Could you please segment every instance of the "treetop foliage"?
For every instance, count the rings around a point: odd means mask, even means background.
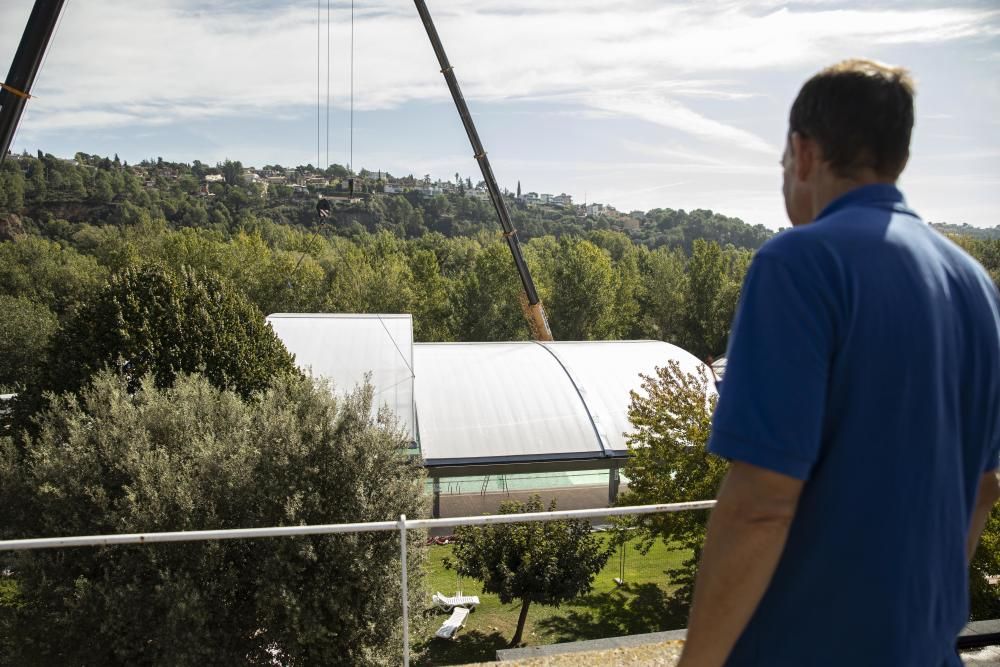
[[[109,365],[125,378],[133,391],[144,376],[150,373],[159,387],[170,386],[178,373],[202,372],[216,387],[232,389],[244,397],[263,391],[277,376],[296,373],[292,358],[255,306],[226,284],[211,275],[201,277],[194,271],[185,267],[176,276],[157,266],[129,267],[113,277],[94,299],[85,304],[62,326],[53,339],[46,389],[58,392],[75,391],[85,384],[95,372]]]

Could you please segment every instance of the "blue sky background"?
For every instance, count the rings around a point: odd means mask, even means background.
[[[910,164],[901,182],[911,202],[928,220],[989,226],[1000,225],[1000,13],[997,2],[773,2],[602,0],[429,0],[429,5],[501,184],[600,202],[624,209],[709,208],[774,228],[785,225],[778,167],[789,105],[802,82],[821,67],[846,57],[865,56],[910,67],[918,84],[917,119]],[[159,156],[176,161],[239,159],[248,165],[317,163],[317,7],[315,1],[70,0],[13,147],[70,156],[77,151],[118,155],[132,162]],[[407,0],[355,0],[355,167],[448,178],[458,172],[478,180],[475,162],[413,4]],[[348,161],[349,3],[331,2],[331,97],[329,162]],[[0,68],[6,71],[31,8],[31,0],[0,2]],[[321,0],[322,100],[326,94],[326,0]],[[321,132],[320,163],[327,163],[325,126]]]

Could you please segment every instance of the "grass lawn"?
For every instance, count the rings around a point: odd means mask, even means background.
[[[644,556],[631,545],[626,547],[623,586],[618,586],[613,580],[621,574],[621,558],[618,551],[614,552],[606,566],[596,578],[590,593],[560,607],[550,607],[534,604],[530,607],[523,637],[524,645],[546,644],[660,631],[684,627],[685,619],[670,607],[669,594],[672,590],[664,571],[678,565],[689,556],[689,552],[671,549],[659,542]],[[478,595],[482,603],[469,617],[456,639],[444,640],[433,637],[433,633],[448,616],[443,612],[433,613],[434,625],[428,638],[413,638],[414,652],[423,651],[423,655],[412,664],[421,666],[462,664],[494,660],[496,650],[506,648],[515,631],[520,604],[502,605],[496,596],[483,594],[478,581],[466,579],[459,582],[455,573],[444,568],[443,560],[451,554],[452,546],[429,546],[428,583],[431,590],[452,596],[460,584],[465,595]],[[410,601],[414,612],[432,606],[427,599],[426,606]]]

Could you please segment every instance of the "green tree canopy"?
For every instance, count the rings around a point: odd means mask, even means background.
[[[517,645],[521,639],[529,607],[532,602],[544,605],[558,606],[590,590],[595,576],[605,565],[611,552],[591,531],[590,522],[582,520],[553,521],[489,525],[485,527],[460,527],[456,529],[456,543],[452,558],[445,565],[463,576],[481,581],[485,592],[496,594],[504,605],[519,599],[521,608],[517,626],[511,645]],[[535,496],[526,503],[512,501],[501,503],[500,514],[539,512],[544,509],[539,497]],[[548,510],[555,510],[556,505],[554,500]]]
[[[56,317],[45,305],[34,302],[24,297],[12,297],[0,294],[0,369],[0,393],[19,390],[25,386],[37,382],[39,369],[43,366],[48,343],[58,324]]]
[[[478,255],[471,270],[466,273],[457,289],[454,313],[463,340],[480,341],[503,341],[528,339],[529,329],[519,302],[522,289],[507,244],[497,241],[485,246]]]
[[[25,235],[14,240],[0,243],[0,292],[16,297],[22,296],[47,306],[61,316],[69,312],[82,301],[91,297],[105,280],[106,272],[95,260],[59,243],[32,235]]]
[[[151,374],[159,387],[168,387],[179,373],[202,372],[216,387],[233,389],[243,397],[265,390],[276,377],[296,373],[293,359],[255,306],[225,283],[210,275],[202,277],[190,270],[182,270],[180,277],[156,266],[132,267],[113,277],[103,290],[60,328],[53,340],[52,351],[42,389],[60,392],[77,390],[86,384],[94,373],[106,367],[117,369],[135,390],[145,374]]]
[[[590,241],[576,239],[564,239],[560,244],[552,273],[553,277],[552,297],[548,303],[553,334],[558,340],[589,340],[610,338],[617,331],[616,292],[617,283],[615,272],[609,255]]]
[[[691,257],[688,261],[685,302],[683,311],[684,329],[680,345],[702,359],[712,356],[722,356],[725,352],[729,331],[738,301],[742,280],[749,263],[750,253],[732,248],[724,249],[714,241],[695,240]]]

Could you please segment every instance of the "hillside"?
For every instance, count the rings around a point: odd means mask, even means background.
[[[54,218],[73,223],[124,225],[135,223],[145,211],[151,219],[162,218],[172,227],[206,228],[230,234],[253,218],[264,218],[282,225],[314,226],[316,215],[312,206],[319,196],[330,197],[335,206],[329,229],[339,235],[352,236],[363,230],[371,233],[386,230],[399,238],[416,238],[433,231],[448,237],[494,234],[499,229],[484,184],[461,178],[445,181],[362,171],[354,178],[338,164],[321,171],[310,166],[288,168],[278,165],[246,169],[237,161],[210,167],[197,161],[191,164],[150,161],[131,166],[117,159],[77,153],[74,159],[61,159],[48,154],[11,156],[0,173],[0,214],[13,214],[35,220]],[[694,239],[715,240],[721,244],[754,250],[772,235],[768,229],[708,210],[681,211],[667,208],[626,213],[598,203],[574,204],[570,195],[506,193],[515,226],[523,241],[542,236],[582,235],[599,230],[619,231],[646,247],[679,247],[690,253]]]

